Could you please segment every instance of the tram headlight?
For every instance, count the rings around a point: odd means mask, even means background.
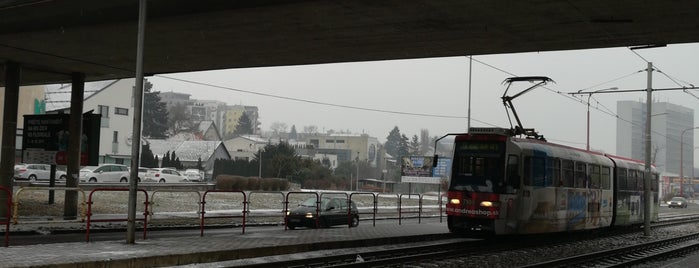
[[[449,200],[449,203],[455,205],[460,205],[461,201],[459,200],[461,199],[453,198]]]
[[[306,213],[305,217],[311,219],[314,217],[314,214],[309,212],[310,213]]]
[[[499,207],[499,202],[487,201],[482,201],[480,204],[481,207]]]

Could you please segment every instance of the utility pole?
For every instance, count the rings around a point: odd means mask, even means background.
[[[651,201],[651,181],[653,175],[651,171],[651,120],[652,98],[652,75],[653,67],[652,62],[648,62],[647,71],[647,103],[645,137],[645,163],[644,196],[644,237],[650,237],[650,233]]]

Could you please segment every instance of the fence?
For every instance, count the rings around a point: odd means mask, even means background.
[[[242,234],[246,233],[245,232],[245,228],[247,208],[247,197],[244,191],[224,190],[209,190],[204,193],[201,203],[200,232],[200,236],[204,235],[205,218],[242,218]],[[211,193],[240,193],[243,195],[243,199],[242,216],[238,215],[230,215],[206,216],[206,196]]]
[[[128,221],[128,218],[116,218],[96,219],[92,219],[92,215],[93,195],[97,192],[120,192],[129,191],[129,188],[94,188],[90,193],[88,198],[87,207],[86,237],[86,242],[89,242],[90,229],[92,222],[107,222]],[[134,221],[143,221],[143,239],[146,239],[147,235],[148,217],[149,214],[148,209],[149,204],[148,200],[148,194],[145,190],[141,189],[137,189],[138,192],[144,193],[145,199],[144,203],[144,207],[143,218],[139,219],[139,218],[134,219]]]
[[[56,190],[63,191],[76,191],[81,193],[82,198],[82,202],[79,203],[80,208],[79,221],[84,223],[86,215],[86,196],[85,192],[81,188],[71,187],[20,187],[16,192],[14,202],[13,223],[18,225],[22,193],[26,191],[52,191]]]

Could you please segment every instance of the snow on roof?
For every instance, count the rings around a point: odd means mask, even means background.
[[[160,160],[168,152],[175,152],[176,156],[182,161],[197,161],[200,157],[204,161],[208,160],[214,153],[217,148],[221,145],[222,141],[181,141],[171,140],[151,139],[149,140],[151,150]]]

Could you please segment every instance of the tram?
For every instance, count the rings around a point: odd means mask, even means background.
[[[645,176],[645,165],[639,161],[547,142],[543,139],[517,137],[515,129],[495,128],[471,128],[468,133],[455,135],[455,139],[451,179],[449,184],[447,205],[448,227],[451,232],[484,235],[537,234],[543,233],[566,232],[624,226],[641,225],[644,221],[644,180],[651,179],[651,220],[658,220],[658,174],[652,166],[650,179]]]

